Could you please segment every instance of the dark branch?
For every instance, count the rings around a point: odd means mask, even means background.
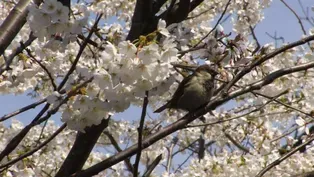
[[[55,177],[61,177],[68,176],[73,173],[78,171],[81,170],[99,137],[103,131],[108,125],[108,123],[110,119],[110,117],[106,119],[103,119],[101,123],[98,126],[94,125],[90,127],[85,128],[85,133],[79,132],[78,131],[76,139],[67,157],[60,168]]]
[[[12,9],[7,17],[3,22],[0,27],[0,56],[4,54],[4,52],[9,45],[10,45],[12,41],[20,30],[24,25],[25,24],[28,11],[27,7],[31,2],[31,0],[24,0],[22,1],[18,1],[18,2],[14,8]],[[34,1],[38,6],[41,2],[39,0]],[[1,71],[0,74],[1,76]]]
[[[140,122],[140,124],[137,130],[138,130],[138,153],[137,151],[136,159],[134,165],[134,169],[133,176],[136,177],[138,176],[138,169],[141,156],[142,148],[143,150],[142,145],[143,131],[144,125],[146,114],[148,102],[148,90],[147,92],[146,90],[145,95],[143,102],[142,111]]]
[[[310,138],[302,144],[291,151],[283,156],[279,158],[270,164],[268,165],[255,176],[256,177],[261,177],[268,171],[274,167],[278,165],[283,161],[288,158],[292,155],[294,154],[302,148],[309,144],[314,140],[314,136],[313,136]]]
[[[46,140],[38,146],[35,148],[31,150],[30,151],[23,154],[17,158],[10,161],[0,166],[0,169],[2,169],[14,164],[15,163],[33,154],[45,146],[51,141],[60,133],[66,128],[66,124],[64,124],[56,131]]]
[[[158,157],[153,161],[151,165],[149,165],[146,171],[143,175],[143,177],[149,177],[151,173],[159,163],[162,158],[162,154],[158,155],[160,156],[156,156]]]
[[[11,113],[5,115],[0,118],[0,122],[4,121],[12,117],[22,113],[29,110],[30,109],[36,108],[39,105],[47,101],[45,100],[47,99],[43,99],[41,100],[40,100],[36,102],[24,107],[17,110]]]
[[[258,90],[264,86],[272,83],[275,79],[285,75],[300,71],[306,70],[314,67],[314,62],[310,62],[305,64],[289,68],[279,70],[272,73],[267,76],[261,81],[245,88],[236,90],[237,91],[232,92],[224,97],[219,98],[217,95],[210,103],[208,103],[205,107],[200,109],[193,113],[189,113],[182,118],[171,124],[167,126],[161,130],[143,140],[142,148],[146,148],[156,142],[172,133],[184,128],[191,122],[196,119],[212,110],[226,102],[232,99],[244,94],[249,93],[255,90]],[[72,175],[73,176],[77,176],[81,177],[90,176],[94,175],[105,169],[110,167],[115,164],[125,159],[130,157],[138,152],[138,145],[133,145],[127,149],[87,169]]]
[[[111,143],[117,151],[117,152],[121,152],[122,150],[115,139],[114,138],[108,131],[104,131],[103,133],[108,137]],[[124,161],[127,167],[127,169],[131,172],[129,173],[133,173],[134,170],[129,158],[126,158]]]
[[[79,60],[84,50],[88,43],[87,41],[89,40],[94,32],[97,31],[97,27],[100,20],[102,16],[102,14],[100,14],[97,18],[96,16],[96,20],[88,35],[85,40],[84,40],[82,45],[81,45],[77,55],[71,67],[67,73],[64,78],[59,85],[57,89],[59,92],[62,88],[66,83],[69,77],[74,71]]]

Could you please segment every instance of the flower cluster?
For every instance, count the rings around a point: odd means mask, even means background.
[[[75,132],[67,129],[61,133],[54,139],[43,148],[38,151],[32,155],[17,163],[11,166],[6,171],[1,173],[4,177],[17,176],[44,176],[47,174],[55,174],[62,162],[65,158],[70,148],[75,137]],[[2,164],[19,157],[22,154],[29,151],[38,146],[38,143],[41,143],[52,135],[58,128],[53,121],[48,121],[44,131],[41,135],[42,126],[36,126],[29,132],[25,138],[21,143],[22,145],[15,149],[8,157],[3,159]],[[1,142],[0,149],[3,150],[6,144],[18,133],[24,128],[23,124],[17,120],[13,120],[11,126],[7,127],[1,124],[1,135],[0,133]],[[100,161],[104,157],[99,154],[92,153],[90,159],[94,159],[88,161],[86,165],[89,166],[95,163]]]
[[[109,42],[105,47],[105,50],[102,52],[97,64],[90,61],[79,64],[76,69],[77,77],[85,79],[93,78],[92,82],[86,89],[85,96],[79,96],[74,99],[72,104],[69,104],[63,113],[62,120],[66,121],[70,127],[75,128],[70,125],[82,126],[76,130],[81,130],[86,126],[99,123],[105,117],[106,113],[110,113],[122,112],[129,108],[130,104],[137,104],[145,95],[145,91],[149,91],[150,96],[160,95],[167,91],[174,80],[170,74],[173,72],[170,68],[170,63],[178,60],[177,55],[177,50],[173,48],[162,48],[157,44],[154,43],[138,49],[135,45],[128,41],[124,41],[115,46]],[[69,89],[71,89],[71,81],[69,83]],[[92,110],[97,115],[91,114]]]
[[[273,161],[269,159],[276,159],[280,157],[280,156],[276,151],[266,155],[256,154],[241,155],[242,153],[238,151],[232,153],[225,151],[224,152],[218,153],[214,156],[206,155],[205,158],[200,161],[196,159],[191,160],[191,164],[179,173],[175,173],[171,174],[164,173],[162,177],[177,177],[181,176],[186,177],[190,176],[219,177],[256,176],[262,169],[266,165],[268,165]],[[292,175],[299,174],[301,173],[309,167],[314,164],[314,162],[310,155],[300,153],[296,153],[290,159],[285,161],[279,165],[275,167],[266,173],[265,176],[281,176],[288,177]]]
[[[72,18],[70,21],[70,12],[69,7],[65,6],[60,2],[56,0],[45,0],[42,5],[38,7],[34,4],[29,7],[29,11],[27,19],[29,24],[30,28],[35,36],[41,41],[45,43],[45,47],[55,51],[58,50],[64,51],[68,43],[75,41],[76,35],[81,33],[82,29],[87,23],[88,18],[88,14],[87,9],[82,6],[78,8],[78,14],[82,14],[82,18],[73,20]]]

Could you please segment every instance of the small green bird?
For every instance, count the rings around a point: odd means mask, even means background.
[[[153,112],[157,113],[161,112],[167,108],[180,109],[187,111],[193,111],[205,104],[208,103],[213,95],[215,85],[214,84],[214,78],[218,73],[216,70],[205,64],[200,66],[190,75],[182,80],[174,94],[172,98],[164,105]]]

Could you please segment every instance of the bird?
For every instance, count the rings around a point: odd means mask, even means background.
[[[170,100],[164,105],[153,112],[155,113],[159,113],[163,111],[168,108],[171,109],[179,109],[184,110],[189,112],[194,111],[203,105],[209,102],[214,92],[215,85],[214,81],[215,77],[218,73],[215,69],[208,65],[205,64],[198,67],[193,73],[182,80],[177,89]]]

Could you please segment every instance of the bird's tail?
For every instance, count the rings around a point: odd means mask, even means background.
[[[167,108],[168,108],[168,104],[170,103],[168,103],[162,106],[153,112],[155,113],[159,113],[163,111]]]

